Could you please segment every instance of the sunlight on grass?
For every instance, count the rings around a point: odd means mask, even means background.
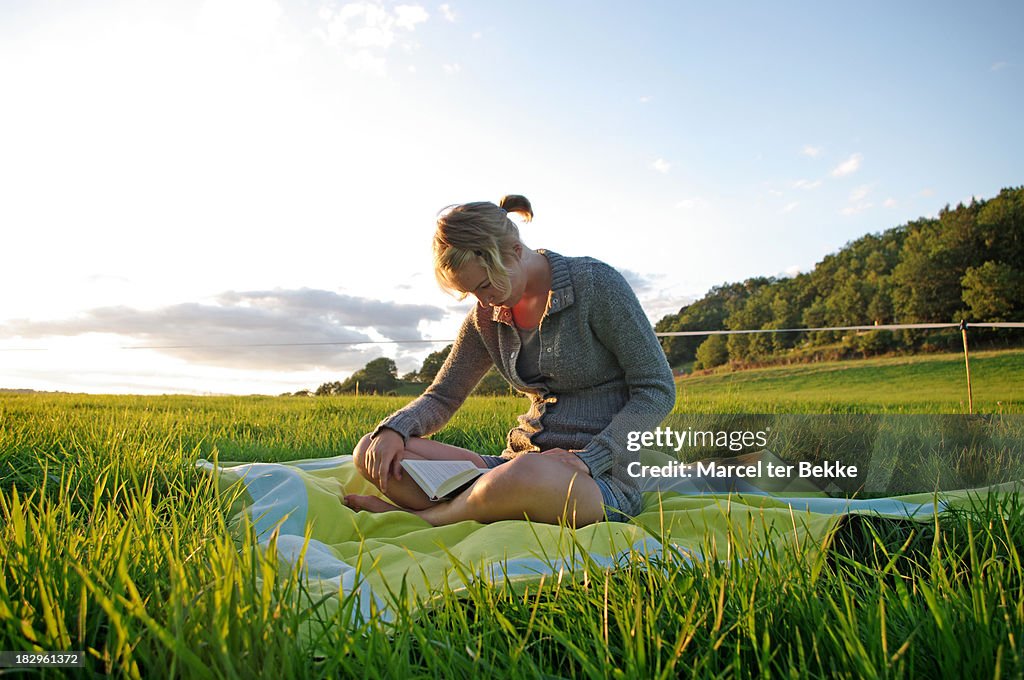
[[[781,366],[732,372],[725,370],[685,377],[677,381],[678,396],[675,412],[736,413],[968,413],[968,398],[963,354],[943,354]],[[976,413],[1024,413],[1024,399],[1019,388],[1024,382],[1024,352],[1016,351],[978,352],[971,360],[973,397]]]

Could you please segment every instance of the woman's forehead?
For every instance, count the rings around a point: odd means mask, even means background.
[[[447,279],[458,289],[464,292],[472,293],[483,283],[489,282],[489,278],[485,269],[479,262],[471,260],[467,262],[461,267],[457,269],[448,271]]]

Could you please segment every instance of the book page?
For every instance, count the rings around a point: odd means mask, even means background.
[[[417,481],[429,495],[433,496],[438,488],[447,480],[466,471],[474,471],[479,469],[470,461],[433,461],[405,459],[401,461],[402,466],[411,472],[415,472],[414,480],[418,475]]]

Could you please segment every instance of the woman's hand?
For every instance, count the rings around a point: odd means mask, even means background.
[[[402,475],[401,461],[404,457],[405,447],[403,437],[393,430],[384,428],[377,436],[373,437],[365,453],[365,467],[371,481],[386,495],[387,491],[387,480],[391,474],[397,479],[401,479]]]
[[[554,457],[590,477],[590,472],[588,466],[574,453],[561,448],[554,448],[541,452],[541,455]]]

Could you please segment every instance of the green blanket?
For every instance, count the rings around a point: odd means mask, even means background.
[[[301,558],[313,592],[355,596],[354,616],[365,620],[375,616],[392,619],[397,605],[411,606],[446,587],[458,591],[475,578],[517,586],[547,577],[572,577],[584,563],[601,568],[615,568],[636,559],[701,560],[718,546],[729,546],[728,559],[743,559],[782,542],[810,550],[817,549],[842,516],[853,512],[927,520],[954,503],[970,502],[970,491],[867,500],[831,498],[808,482],[795,482],[768,489],[735,483],[728,493],[691,480],[645,479],[643,512],[630,523],[603,522],[575,530],[524,521],[502,521],[487,525],[471,521],[435,528],[412,514],[400,512],[375,514],[353,511],[342,503],[344,493],[375,494],[377,490],[357,474],[349,455],[278,463],[212,464],[201,459],[197,466],[216,475],[222,493],[239,483],[245,486],[234,519],[250,521],[263,547],[273,545],[282,560],[293,564]],[[657,452],[644,452],[644,465],[662,464],[667,458]],[[760,459],[777,460],[767,451],[752,455]]]

